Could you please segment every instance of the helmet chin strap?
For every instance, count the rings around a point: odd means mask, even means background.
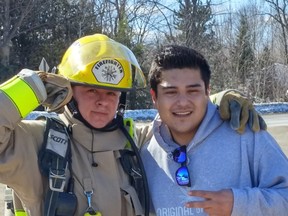
[[[117,112],[117,116],[122,116],[120,117],[124,118],[124,114],[126,107],[126,97],[127,93],[125,92],[121,92],[121,96],[120,96],[118,108]]]
[[[102,128],[96,128],[84,119],[79,110],[78,107],[77,101],[73,98],[72,99],[67,105],[68,108],[72,114],[72,116],[80,121],[89,128],[95,130],[104,132],[108,132],[116,130],[119,126],[119,124],[123,124],[123,118],[126,106],[126,92],[122,92],[121,96],[120,97],[118,108],[116,116],[109,124]]]

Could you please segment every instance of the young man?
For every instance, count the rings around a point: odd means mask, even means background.
[[[102,34],[96,34],[81,38],[73,43],[66,52],[55,74],[23,70],[17,75],[0,86],[0,181],[13,189],[19,199],[14,199],[14,210],[16,215],[45,216],[99,215],[110,216],[119,215],[123,216],[148,215],[149,211],[149,200],[148,191],[145,185],[145,174],[141,167],[141,161],[130,157],[138,152],[125,151],[128,143],[132,145],[133,141],[123,126],[122,115],[125,92],[132,89],[132,80],[139,84],[145,84],[144,76],[134,55],[128,48]],[[46,106],[51,111],[58,112],[61,122],[65,124],[65,130],[58,124],[52,127],[49,121],[35,120],[23,120],[28,114],[40,104]],[[142,192],[146,192],[143,199]],[[241,107],[236,109],[241,112]],[[143,131],[143,136],[148,135]]]
[[[147,176],[150,193],[155,214],[159,216],[175,215],[179,216],[194,215],[219,215],[223,216],[234,215],[269,215],[274,216],[287,215],[288,209],[288,160],[275,141],[266,131],[254,132],[248,128],[241,134],[236,132],[230,127],[228,122],[223,121],[220,117],[216,107],[209,99],[210,69],[208,63],[202,55],[193,49],[175,45],[165,47],[159,51],[153,60],[149,74],[152,98],[155,106],[159,112],[153,123],[153,136],[142,148],[140,152]]]

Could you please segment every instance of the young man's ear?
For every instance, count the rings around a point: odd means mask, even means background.
[[[156,100],[156,92],[152,89],[150,89],[150,92],[153,103],[155,106]]]
[[[210,96],[211,89],[209,84],[206,91],[207,96]]]

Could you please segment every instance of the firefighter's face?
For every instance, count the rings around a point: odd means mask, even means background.
[[[96,128],[103,128],[112,121],[115,116],[118,106],[120,96],[122,92],[112,90],[108,90],[90,87],[84,86],[73,86],[73,96],[75,100],[76,100],[78,104],[78,108],[83,118],[91,125]]]

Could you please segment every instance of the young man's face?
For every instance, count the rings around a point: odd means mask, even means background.
[[[78,108],[83,118],[91,125],[96,128],[103,128],[112,121],[116,113],[118,107],[119,99],[121,93],[118,91],[108,90],[95,88],[84,86],[73,86],[73,96],[75,100],[76,100],[78,104]]]
[[[207,103],[209,99],[209,89],[206,90],[204,82],[201,78],[200,69],[183,68],[185,69],[172,69],[162,72],[162,82],[157,85],[157,98],[154,91],[151,91],[152,98],[155,106],[158,110],[160,116],[163,122],[166,123],[169,128],[174,140],[181,145],[185,145],[189,143],[194,136],[206,112]]]

